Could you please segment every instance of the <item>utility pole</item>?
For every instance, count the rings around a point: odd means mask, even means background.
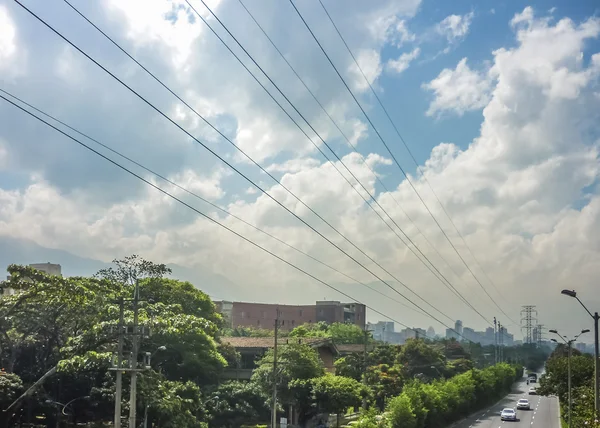
[[[500,322],[498,322],[499,338],[499,361],[500,363],[503,362],[503,327]]]
[[[595,351],[594,365],[595,369],[595,404],[596,418],[600,417],[600,371],[599,373],[600,366],[599,357],[600,359],[599,339],[599,335],[598,331],[600,315],[596,311],[593,316],[594,320]]]
[[[364,335],[365,335],[364,339],[363,360],[363,374],[362,378],[363,384],[366,388],[367,382],[367,358],[368,344],[369,334],[370,332],[366,326],[365,325]],[[366,396],[364,399],[363,397],[362,405],[363,409],[367,410],[367,401]]]
[[[497,321],[495,316],[494,319],[494,361],[496,365],[498,362],[498,344],[497,325]]]
[[[130,398],[129,428],[136,428],[137,382],[138,354],[139,350],[138,333],[139,335],[138,316],[139,292],[139,281],[136,279],[134,292],[133,305],[134,316],[132,346],[131,361],[131,365]]]
[[[119,301],[119,320],[117,328],[118,330],[117,365],[116,378],[115,409],[114,418],[114,428],[121,428],[121,415],[122,393],[122,376],[123,372],[121,371],[122,365],[122,360],[124,336],[124,301],[122,297]]]
[[[568,426],[571,427],[572,400],[571,385],[571,364],[572,346],[573,340],[569,340],[568,343]]]
[[[273,360],[273,385],[272,398],[271,421],[271,428],[277,428],[277,355],[278,339],[279,317],[279,309],[277,309],[276,318],[274,328],[274,337]]]

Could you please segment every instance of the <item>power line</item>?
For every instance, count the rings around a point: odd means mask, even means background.
[[[407,174],[400,164],[366,112],[348,85],[308,24],[292,0],[288,0],[319,47],[326,57],[338,76],[342,81],[344,85],[379,138],[413,190],[429,214],[466,267],[485,293],[501,312],[509,318],[501,307],[497,303],[493,297],[489,293],[478,279],[454,245],[419,193]]]
[[[433,271],[414,251],[383,218],[335,165],[321,149],[309,136],[297,122],[274,97],[233,51],[202,15],[190,4],[188,0],[185,0],[186,3],[228,50],[279,107],[326,159],[346,181],[350,186],[400,240],[432,273],[437,279],[441,280]],[[408,240],[412,243],[410,239],[393,219],[358,179],[308,121],[252,56],[230,31],[228,28],[204,1],[200,0],[205,7],[262,73],[287,102],[338,160],[376,204],[381,209]],[[347,241],[367,257],[381,269],[418,297],[434,309],[449,319],[452,319],[424,299],[380,264],[351,242]],[[413,244],[424,257],[427,258],[414,243]]]
[[[383,293],[375,288],[364,283],[328,264],[292,245],[236,215],[216,204],[208,200],[147,167],[96,139],[32,105],[20,98],[0,88],[0,92],[13,98],[30,108],[60,124],[122,158],[128,161],[192,196],[200,200],[227,215],[243,223],[259,232],[305,256],[339,274],[357,283],[366,287],[388,299],[393,301],[408,309],[416,312],[422,315],[427,315],[413,308],[394,298]]]
[[[372,168],[369,166],[364,157],[357,149],[340,127],[332,117],[288,60],[243,2],[242,0],[238,0],[241,5],[288,66],[301,83],[344,138],[348,144],[360,157],[364,165],[366,165],[376,179],[388,193],[411,223],[415,226],[416,230],[420,233],[429,245],[448,266],[460,280],[459,276],[449,263],[423,233],[412,219],[399,203]],[[449,285],[446,285],[442,279],[438,278],[446,287],[450,286],[453,292],[466,304],[488,323],[491,322],[487,319],[476,309],[470,303],[439,270],[420,249],[396,223],[386,211],[377,202],[377,204],[403,233],[409,241],[419,252],[443,279]],[[430,267],[421,260],[408,245],[407,246],[428,269],[437,277]],[[207,7],[212,14],[218,20],[215,14]],[[238,40],[232,35],[233,39]]]
[[[201,115],[188,103],[172,90],[157,77],[103,31],[71,4],[66,0],[64,0],[69,6],[90,24],[147,73],[156,81],[167,90],[221,136],[238,150],[265,173],[286,190],[294,197],[364,255],[377,265],[385,272],[416,296],[435,310],[449,319],[451,318],[425,300],[404,283],[377,262],[342,234],[288,189],[278,180],[250,157],[211,123]],[[188,4],[203,21],[208,25],[211,30],[221,41],[275,102],[290,119],[332,165],[337,171],[370,207],[372,208],[365,199],[349,181],[339,170],[335,165],[312,140],[306,133],[264,86],[251,72],[231,50],[214,30],[194,8]],[[338,157],[340,161],[367,193],[368,191],[362,184]],[[374,209],[375,212],[396,235],[406,245],[398,235]],[[384,281],[377,277],[394,291],[398,293],[398,291]],[[283,93],[279,91],[294,108],[295,108]]]
[[[202,146],[241,176],[247,181],[288,212],[348,257],[391,289],[422,311],[426,313],[433,319],[439,323],[449,328],[447,325],[405,296],[349,254],[285,206],[257,184],[250,179],[239,170],[195,137],[176,122],[155,106],[111,72],[103,66],[45,21],[25,6],[18,0],[13,0],[30,14],[70,45],[99,67],[135,95],[141,100],[191,138]],[[290,191],[287,191],[294,196],[299,201],[350,243],[353,243],[338,231],[315,212]],[[447,318],[451,319],[422,298],[416,295]],[[245,153],[239,149],[241,153]]]
[[[86,144],[43,119],[20,106],[0,94],[0,98],[51,128],[114,165],[124,171],[138,179],[172,199],[190,209],[211,222],[221,227],[252,245],[307,276],[346,297],[357,303],[363,304],[372,311],[407,328],[416,332],[416,329],[411,328],[397,320],[361,302],[350,295],[340,290],[315,276],[303,269],[286,260],[269,250],[225,225],[221,223],[165,190],[151,182]]]
[[[379,96],[373,87],[346,41],[338,27],[335,23],[329,12],[322,1],[318,0],[334,28],[356,65],[385,114],[417,168],[426,183],[435,197],[438,203],[447,217],[460,238],[479,267],[499,295],[506,301],[506,300],[500,291],[479,262],[456,225],[427,178],[423,170],[419,164],[389,113],[387,109],[382,102]]]

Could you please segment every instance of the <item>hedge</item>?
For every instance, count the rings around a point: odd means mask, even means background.
[[[515,381],[523,376],[523,368],[503,363],[480,370],[474,369],[446,380],[441,380],[430,383],[423,383],[417,380],[411,382],[405,385],[402,393],[389,401],[386,408],[387,418],[387,426],[391,428],[440,428],[467,416],[477,410],[481,409],[507,394]]]

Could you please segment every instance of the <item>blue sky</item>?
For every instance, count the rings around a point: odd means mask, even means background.
[[[408,297],[430,303],[432,314],[438,309],[479,329],[487,322],[466,306],[418,254],[425,254],[450,283],[482,313],[498,314],[498,305],[513,319],[519,319],[519,305],[534,302],[547,320],[565,316],[557,290],[576,283],[592,297],[599,266],[600,200],[597,193],[600,54],[598,9],[594,2],[453,2],[409,0],[333,2],[323,1],[428,179],[416,174],[416,167],[364,81],[317,0],[295,3],[403,168],[413,179],[407,182],[288,2],[242,0],[358,150],[355,154],[236,0],[213,0],[207,3],[344,163],[334,162],[340,172],[348,167],[356,177],[342,177],[184,3],[174,0],[73,2],[75,6],[212,123],[218,129],[368,255],[361,254],[231,146],[61,1],[25,4],[285,206],[353,256],[349,258],[314,233],[51,32],[13,2],[0,0],[0,88],[20,97],[161,174],[351,276],[403,299],[380,282],[387,281]],[[132,253],[198,271],[199,288],[234,299],[303,304],[324,297],[346,299],[299,274],[99,159],[3,102],[0,107],[0,238],[17,240],[103,262]],[[206,205],[169,184],[166,189],[319,278],[353,292],[358,299],[405,323],[443,328],[442,324],[393,304]],[[335,160],[320,141],[219,26],[199,0],[192,3],[319,147]],[[234,297],[206,279],[220,277],[237,286]],[[362,199],[376,198],[386,225]],[[404,232],[415,242],[408,247],[396,237]],[[158,184],[159,180],[133,165],[131,169]],[[565,319],[575,331],[583,319]],[[369,191],[349,187],[355,178]],[[372,169],[385,184],[387,191],[374,179]],[[375,276],[359,266],[355,259],[368,266]],[[518,292],[524,302],[510,298]]]

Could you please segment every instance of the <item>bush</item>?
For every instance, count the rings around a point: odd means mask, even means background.
[[[411,400],[404,392],[402,394],[390,400],[387,407],[387,412],[389,413],[388,422],[390,428],[417,428],[417,420]]]
[[[414,381],[406,385],[400,395],[389,401],[387,408],[389,415],[389,427],[439,428],[459,419],[505,395],[510,389],[518,374],[522,372],[522,368],[505,364],[500,364],[481,370],[474,369],[447,380],[440,380],[427,384],[418,381]]]

